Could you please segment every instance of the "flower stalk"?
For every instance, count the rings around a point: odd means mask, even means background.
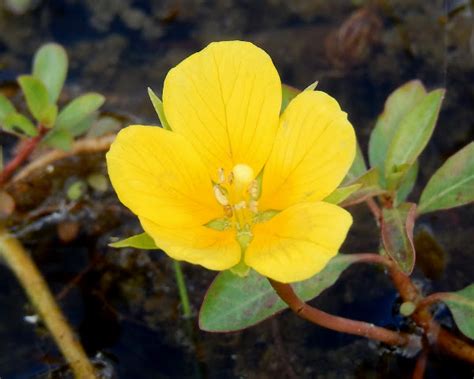
[[[173,259],[173,269],[174,267],[176,281],[178,288],[180,299],[183,309],[183,314],[184,318],[188,319],[192,317],[192,312],[188,294],[187,290],[184,276],[182,271],[181,264],[179,261]]]
[[[76,378],[96,378],[96,374],[94,369],[82,347],[62,313],[42,276],[34,263],[19,241],[10,234],[0,225],[0,255],[13,272],[21,284],[30,300],[48,329],[68,363],[69,363]]]

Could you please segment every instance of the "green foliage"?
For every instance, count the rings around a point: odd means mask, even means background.
[[[323,201],[334,204],[338,204],[341,203],[358,190],[362,187],[362,183],[357,183],[350,185],[337,188],[337,189],[323,200]]]
[[[159,118],[161,125],[164,129],[171,130],[171,128],[166,118],[164,111],[163,104],[161,100],[153,91],[151,88],[148,88],[148,92],[150,99]]]
[[[463,334],[472,339],[474,339],[474,284],[472,284],[459,291],[448,294],[443,300],[449,308],[458,327]]]
[[[474,142],[471,142],[448,159],[435,173],[431,178],[422,193],[420,200],[419,213],[425,213],[443,209],[447,209],[463,205],[474,201]]]
[[[116,242],[110,243],[109,246],[116,248],[123,248],[127,247],[148,250],[153,250],[160,249],[156,245],[153,239],[146,233],[141,233]]]
[[[242,278],[228,271],[221,272],[210,286],[200,310],[199,321],[200,328],[207,331],[220,332],[235,331],[249,327],[266,319],[288,307],[278,296],[266,278],[251,270],[248,276]],[[301,299],[308,301],[316,297],[335,283],[344,270],[360,259],[356,256],[346,255],[338,255],[331,260],[323,271],[309,279],[294,284],[293,288]]]
[[[282,100],[281,109],[280,113],[284,113],[283,112],[286,108],[292,99],[298,95],[301,91],[295,88],[285,84],[282,84]]]
[[[50,103],[56,103],[63,87],[66,78],[68,67],[68,61],[67,54],[63,47],[54,43],[49,43],[42,46],[35,54],[33,64],[33,76],[40,80],[44,85],[47,90]]]
[[[12,103],[4,96],[0,94],[0,125],[7,131],[23,134],[28,137],[37,136],[40,125],[43,137],[45,128],[52,129],[42,138],[42,143],[51,147],[66,150],[70,149],[75,138],[85,133],[93,124],[97,116],[97,110],[101,107],[105,100],[102,95],[95,93],[89,93],[72,100],[67,106],[58,113],[58,107],[57,102],[66,78],[68,66],[67,52],[59,45],[52,42],[41,47],[34,56],[32,75],[22,75],[18,77],[18,82],[24,95],[29,111],[36,122],[36,126],[24,115],[17,113]]]
[[[413,235],[414,221],[416,213],[416,204],[410,203],[404,203],[395,208],[383,208],[381,231],[383,244],[386,252],[397,264],[402,271],[408,275],[412,272],[415,262],[415,250],[413,242]]]

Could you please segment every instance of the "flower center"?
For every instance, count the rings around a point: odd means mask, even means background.
[[[218,202],[224,207],[225,215],[232,223],[238,232],[250,232],[250,228],[255,214],[257,214],[258,198],[258,185],[253,170],[250,166],[243,164],[236,164],[228,175],[222,168],[218,170],[218,183],[214,185],[214,194]]]

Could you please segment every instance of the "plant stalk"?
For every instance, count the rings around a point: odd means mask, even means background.
[[[55,301],[44,279],[29,255],[18,240],[11,235],[0,225],[0,255],[13,272],[23,287],[29,299],[35,308],[51,334],[68,363],[69,363],[76,378],[83,379],[92,379],[96,378],[95,370],[90,362],[81,345],[74,334]]]
[[[368,323],[349,319],[329,314],[313,307],[302,301],[295,293],[290,285],[274,281],[269,279],[270,283],[282,300],[299,316],[313,323],[326,328],[340,332],[361,336],[380,341],[389,345],[404,346],[414,343],[419,344],[420,342],[418,338],[402,333],[397,332]]]
[[[184,276],[182,270],[181,265],[179,261],[173,259],[173,265],[175,273],[176,281],[178,286],[179,294],[181,302],[183,309],[183,317],[189,319],[192,315],[191,307],[187,290]]]

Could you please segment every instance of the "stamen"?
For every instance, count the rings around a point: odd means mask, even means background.
[[[259,192],[258,183],[256,180],[253,180],[250,184],[248,190],[250,197],[254,200],[258,199]]]
[[[224,189],[219,185],[214,185],[213,189],[214,191],[214,195],[217,200],[221,205],[225,206],[229,205],[229,201],[227,197]]]
[[[250,211],[256,214],[257,212],[258,214],[258,201],[254,200],[250,200],[249,203],[249,207]]]
[[[225,182],[225,173],[224,168],[220,168],[216,171],[218,171],[218,183],[220,184],[224,184]]]

